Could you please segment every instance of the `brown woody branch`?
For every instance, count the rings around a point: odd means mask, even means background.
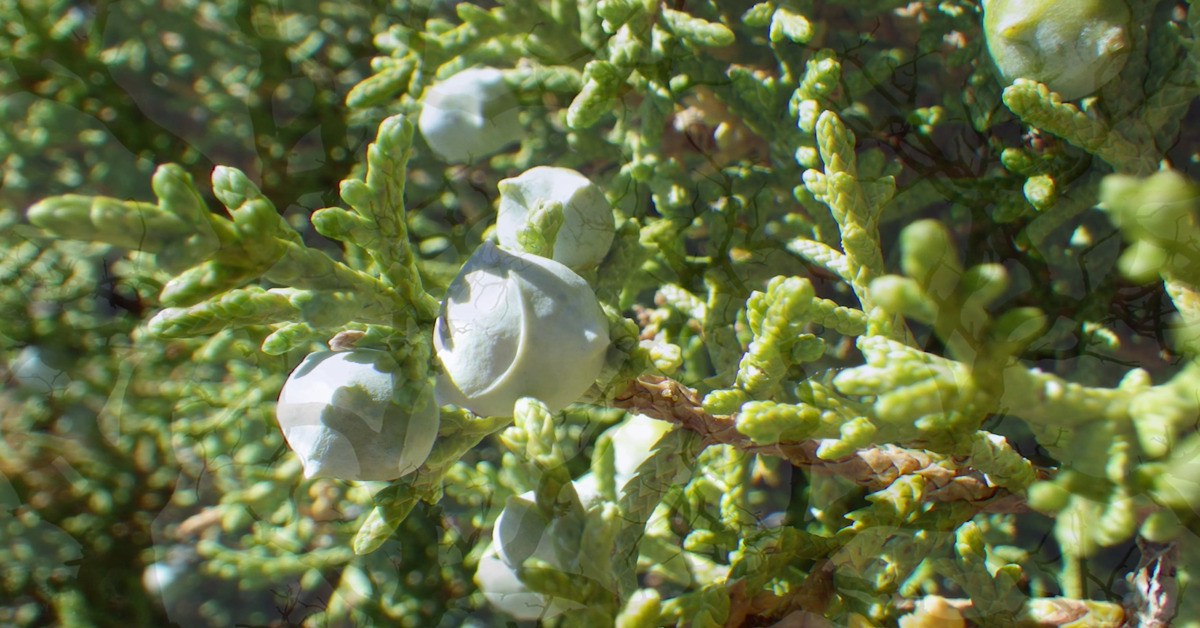
[[[983,474],[971,468],[955,466],[950,459],[920,450],[907,449],[888,444],[856,450],[852,455],[834,460],[824,460],[817,457],[818,441],[781,442],[768,445],[756,444],[737,430],[735,416],[711,415],[704,410],[697,392],[672,379],[653,375],[644,375],[632,381],[614,400],[615,405],[626,410],[673,423],[701,435],[705,445],[728,445],[754,453],[783,457],[796,466],[810,469],[815,472],[847,478],[871,490],[881,490],[903,475],[919,475],[927,481],[927,497],[934,501],[969,501],[987,512],[1028,512],[1023,498],[989,483]]]
[[[1058,628],[1068,626],[1080,628],[1116,628],[1121,625],[1125,617],[1119,605],[1113,603],[1056,597],[1052,598],[1039,598],[1024,607],[1017,619],[1020,625],[1035,628]],[[974,601],[967,599],[951,599],[932,596],[926,599],[936,599],[938,604],[957,613],[968,621],[959,625],[967,627],[985,627],[993,624],[994,618],[980,617]],[[895,599],[895,607],[898,611],[920,613],[920,599]],[[925,619],[937,622],[941,617],[941,613]]]
[[[1167,628],[1176,614],[1180,592],[1177,580],[1177,572],[1180,550],[1177,541],[1162,543],[1153,542],[1139,535],[1137,540],[1141,555],[1137,569],[1127,577],[1132,590],[1127,597],[1125,610],[1130,619],[1129,624],[1145,628]]]

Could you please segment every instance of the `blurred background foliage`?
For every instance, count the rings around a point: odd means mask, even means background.
[[[900,225],[935,217],[950,229],[967,267],[990,261],[1004,265],[1012,280],[996,307],[1035,305],[1048,313],[1051,329],[1021,353],[1027,364],[1094,386],[1113,386],[1134,365],[1164,381],[1181,363],[1163,331],[1172,306],[1160,285],[1136,286],[1114,276],[1120,235],[1093,206],[1098,177],[1112,169],[1090,152],[1023,123],[1004,106],[983,50],[977,2],[794,2],[812,29],[802,37],[772,37],[750,2],[668,3],[732,28],[739,45],[709,48],[701,59],[682,46],[655,60],[629,58],[656,85],[669,85],[673,66],[697,85],[667,111],[654,112],[644,84],[619,90],[591,126],[567,123],[568,108],[588,77],[584,66],[598,54],[621,55],[594,15],[582,14],[579,38],[537,28],[540,9],[511,6],[511,22],[487,31],[487,20],[442,1],[0,1],[0,219],[0,626],[406,625],[411,626],[501,625],[470,582],[481,539],[507,496],[533,484],[523,466],[494,443],[468,453],[438,507],[421,503],[380,551],[356,557],[349,547],[370,501],[368,487],[302,477],[272,421],[271,401],[301,351],[273,357],[258,352],[267,328],[230,330],[204,339],[156,339],[141,327],[167,279],[150,258],[100,245],[51,239],[22,221],[26,206],[64,192],[148,200],[155,165],[177,162],[199,183],[219,164],[241,168],[308,243],[354,262],[363,255],[317,236],[307,222],[313,210],[339,204],[338,181],[362,173],[364,147],[385,115],[417,112],[421,93],[436,77],[477,62],[506,67],[518,93],[528,134],[517,150],[474,165],[445,166],[418,143],[406,190],[412,233],[436,292],[484,235],[498,181],[536,163],[557,163],[629,187],[617,208],[635,219],[665,219],[646,272],[611,290],[632,296],[668,283],[683,289],[638,312],[684,348],[679,378],[693,385],[730,374],[740,352],[733,314],[704,323],[728,346],[708,346],[687,309],[706,293],[739,305],[763,279],[778,274],[808,275],[823,297],[850,304],[846,287],[786,252],[793,234],[837,235],[802,184],[796,150],[815,147],[791,122],[790,89],[810,77],[811,97],[837,112],[858,139],[860,171],[897,177],[898,194],[883,214],[880,245],[894,267]],[[1193,177],[1200,175],[1200,136],[1180,132],[1197,120],[1183,6],[1165,1],[1139,3],[1153,26],[1149,54],[1126,71],[1148,80],[1122,80],[1105,101],[1113,120],[1158,96],[1156,155]],[[752,476],[754,516],[802,519],[811,503],[841,514],[864,506],[863,491],[831,477],[816,481],[786,464],[761,463]],[[976,519],[996,561],[1021,561],[1035,593],[1057,594],[1057,553],[1047,517],[996,515]],[[1085,594],[1119,603],[1133,550],[1131,542],[1090,558]],[[569,409],[561,437],[581,472],[596,434],[621,414],[610,410]],[[1018,422],[997,415],[989,429],[1007,434],[1029,459],[1050,460]],[[842,64],[830,84],[808,71],[823,49]],[[846,366],[859,358],[846,342],[829,359]],[[712,197],[745,204],[737,211],[709,212]],[[1054,173],[1053,193],[1038,195],[1039,174]],[[937,352],[939,339],[918,328],[927,351]],[[705,511],[703,495],[676,501]]]
[[[250,527],[288,502],[298,485],[299,465],[274,469],[283,446],[269,406],[289,365],[257,353],[259,338],[223,334],[210,342],[160,341],[138,329],[166,279],[149,258],[129,258],[107,246],[50,240],[21,224],[23,208],[45,195],[71,192],[137,199],[150,195],[149,177],[157,163],[175,162],[203,181],[216,164],[236,165],[255,179],[278,207],[305,221],[310,210],[332,203],[341,179],[372,128],[351,120],[343,101],[348,90],[369,72],[372,34],[408,17],[410,7],[379,2],[34,2],[5,0],[0,8],[0,248],[0,337],[5,388],[0,407],[0,625],[288,625],[312,612],[298,581],[307,565],[270,568],[248,553],[239,560],[219,559],[223,542],[240,549],[258,545]],[[303,514],[326,530],[353,513],[334,513],[342,487],[319,483],[304,486],[325,510]],[[257,505],[215,514],[207,505],[242,502],[243,491],[257,486]],[[426,537],[439,528],[418,525],[413,527]],[[310,580],[338,577],[316,571]]]

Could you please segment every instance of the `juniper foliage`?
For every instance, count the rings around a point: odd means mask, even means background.
[[[96,5],[0,0],[1,127],[0,402],[0,623],[16,625],[498,625],[509,620],[473,579],[505,501],[530,490],[554,551],[513,568],[523,590],[580,609],[545,625],[1116,626],[1125,621],[1200,627],[1200,598],[1183,594],[1200,569],[1197,414],[1200,259],[1193,104],[1198,93],[1197,14],[1189,3],[1130,0],[1132,51],[1121,73],[1093,95],[1070,102],[1030,79],[1002,82],[987,56],[978,2],[553,0],[542,3],[143,1]],[[580,402],[554,414],[536,399],[519,400],[512,416],[481,417],[447,405],[434,449],[419,471],[389,483],[305,479],[272,420],[274,401],[291,366],[330,341],[390,351],[405,378],[426,383],[438,373],[430,341],[441,298],[463,262],[493,231],[498,182],[541,164],[575,168],[599,186],[613,207],[617,234],[603,263],[582,273],[606,310],[612,342],[601,375]],[[497,67],[516,97],[521,140],[464,163],[444,163],[414,128],[433,84],[472,66]],[[638,461],[611,428],[636,413],[670,425]],[[553,252],[563,209],[548,203],[519,232],[531,253]]]

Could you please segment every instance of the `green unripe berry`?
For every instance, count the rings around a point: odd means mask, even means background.
[[[507,145],[520,140],[524,132],[518,119],[518,104],[511,90],[504,81],[502,72],[493,68],[470,68],[457,73],[429,87],[424,96],[418,126],[427,143],[439,157],[449,162],[470,162],[498,152]]]
[[[1021,77],[1044,83],[1068,101],[1091,95],[1119,73],[1131,52],[1130,11],[1124,0],[985,0],[983,21],[988,49],[1002,77],[1009,83]]]
[[[611,207],[600,188],[578,172],[569,168],[539,166],[530,169],[516,177],[505,179],[497,183],[500,194],[496,230],[500,244],[512,250],[520,250],[518,233],[540,202],[556,202],[561,204],[563,220],[557,234],[552,259],[576,271],[586,270],[597,266],[608,252],[615,234],[615,225]]]
[[[454,404],[484,416],[510,416],[518,398],[535,396],[555,412],[580,398],[600,374],[609,344],[608,321],[589,284],[566,266],[547,258],[503,249],[485,240],[449,285],[442,310],[435,324],[434,349],[441,367],[437,387],[440,404]]]
[[[283,387],[276,406],[276,417],[288,445],[300,457],[306,478],[326,477],[347,480],[392,480],[416,470],[428,457],[439,427],[439,407],[435,405],[432,384],[428,382],[409,382],[403,375],[386,369],[390,356],[379,350],[358,349],[347,352],[322,351],[310,354],[290,374]]]

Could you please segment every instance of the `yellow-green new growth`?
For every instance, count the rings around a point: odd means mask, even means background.
[[[597,122],[603,114],[611,110],[610,105],[624,79],[621,72],[607,61],[593,60],[585,66],[583,87],[568,108],[566,121],[569,128],[579,130],[589,128]]]
[[[1018,78],[1003,92],[1003,103],[1015,114],[1028,124],[1052,133],[1098,157],[1120,171],[1136,174],[1144,174],[1153,170],[1158,160],[1158,148],[1151,143],[1135,141],[1105,121],[1089,115],[1070,103],[1065,103],[1046,86],[1028,79]]]
[[[226,221],[219,222],[211,219],[189,176],[177,165],[164,165],[157,170],[152,180],[152,187],[159,200],[154,204],[103,197],[68,195],[46,199],[29,208],[27,215],[31,223],[65,238],[108,243],[132,251],[142,251],[162,256],[159,262],[167,272],[178,273],[210,255],[234,236],[232,226]]]
[[[888,176],[875,180],[860,180],[857,175],[857,160],[854,149],[855,136],[833,112],[825,111],[817,119],[815,133],[817,143],[824,166],[823,172],[811,169],[804,172],[804,184],[808,192],[819,201],[827,205],[839,228],[842,252],[845,256],[849,282],[859,300],[863,310],[868,311],[874,306],[867,286],[872,280],[883,275],[883,261],[879,244],[878,221],[881,210],[895,192],[894,177]]]
[[[734,33],[725,25],[698,18],[683,12],[663,7],[661,13],[665,27],[673,34],[693,46],[700,47],[719,47],[731,45],[735,39]]]
[[[1101,200],[1115,223],[1132,245],[1121,255],[1120,266],[1123,272],[1134,281],[1147,282],[1162,276],[1179,280],[1194,288],[1200,286],[1200,231],[1195,214],[1200,194],[1200,187],[1176,171],[1162,170],[1144,179],[1116,175],[1105,178],[1101,186]]]

